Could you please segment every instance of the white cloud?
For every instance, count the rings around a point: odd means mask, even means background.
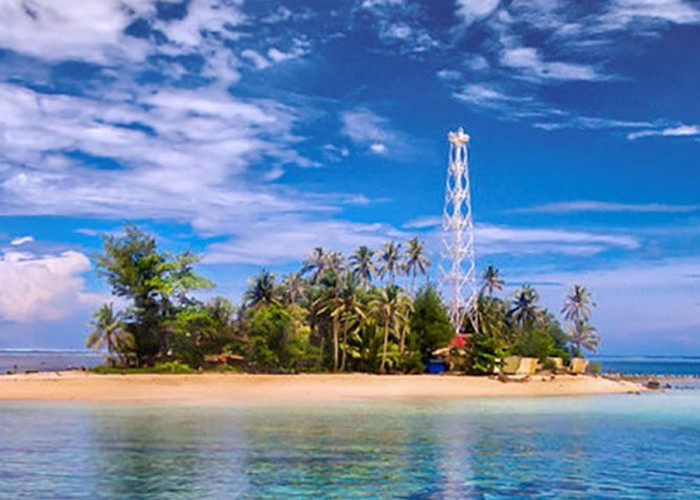
[[[494,87],[483,84],[469,84],[464,86],[461,90],[453,94],[454,97],[462,101],[484,108],[490,108],[506,106],[509,107],[517,103],[531,102],[532,98],[511,96],[504,93]]]
[[[299,58],[305,56],[309,51],[309,43],[300,39],[294,39],[291,49],[289,51],[285,52],[275,47],[270,48],[267,53],[267,57],[274,62],[278,63],[293,59]]]
[[[255,67],[259,69],[265,69],[271,66],[271,63],[263,56],[257,52],[251,49],[246,49],[241,52],[241,56],[246,59],[252,62]]]
[[[361,144],[383,143],[392,142],[394,139],[394,134],[389,125],[387,120],[366,108],[361,108],[343,113],[342,118],[343,125],[342,132],[354,142]]]
[[[10,244],[13,246],[20,246],[25,244],[35,242],[34,237],[30,236],[24,236],[22,237],[18,237],[12,240],[11,240]]]
[[[615,30],[628,29],[630,25],[641,22],[682,24],[700,24],[700,10],[695,3],[682,0],[615,0],[610,3],[607,11],[598,18],[599,27],[592,27],[599,30]],[[651,29],[644,25],[636,27],[636,29]]]
[[[663,137],[694,137],[700,135],[700,127],[693,125],[680,125],[675,127],[671,127],[655,130],[645,130],[628,134],[627,137],[629,140],[633,140],[646,137],[652,137],[656,136]]]
[[[442,218],[439,216],[423,216],[408,221],[402,225],[403,228],[408,229],[424,229],[433,227],[440,226],[442,222]]]
[[[573,80],[592,81],[606,79],[604,75],[599,74],[595,67],[590,65],[574,63],[544,61],[541,57],[537,49],[530,47],[517,47],[504,49],[501,54],[501,62],[504,66],[516,69],[520,72],[522,77],[532,81],[561,80]]]
[[[267,222],[259,222],[255,227],[241,228],[237,235],[229,241],[213,244],[206,248],[204,264],[227,263],[266,265],[275,265],[300,262],[309,251],[318,246],[343,252],[347,254],[361,245],[378,246],[391,238],[403,237],[402,233],[382,224],[366,224],[344,221],[322,220],[317,221],[290,216]]]
[[[528,213],[570,213],[591,212],[612,213],[616,212],[627,213],[684,213],[700,211],[700,205],[673,205],[658,203],[636,204],[627,204],[610,202],[594,201],[575,201],[571,202],[550,203],[531,207],[513,210],[513,212]]]
[[[91,268],[89,259],[81,252],[67,251],[56,255],[46,255],[40,256],[29,253],[9,252],[0,255],[0,319],[18,322],[30,322],[46,320],[57,320],[68,317],[75,313],[77,309],[91,307],[98,301],[98,297],[85,291],[85,281],[80,275]]]
[[[361,6],[366,9],[370,9],[378,7],[395,6],[400,6],[405,5],[405,0],[363,0]]]
[[[122,2],[111,0],[68,2],[60,0],[33,0],[28,2],[14,1],[5,1],[0,4],[0,45],[18,52],[45,59],[77,59],[100,63],[112,62],[118,58],[141,59],[146,55],[147,47],[145,42],[124,35],[123,30],[140,15],[151,16],[155,13],[154,2],[149,0],[129,0]]]
[[[291,155],[288,146],[296,140],[289,132],[296,117],[288,109],[269,101],[241,101],[218,89],[168,90],[150,94],[144,92],[138,101],[101,99],[42,94],[10,85],[0,85],[0,142],[6,162],[0,189],[0,215],[80,215],[116,218],[132,217],[177,220],[219,231],[229,225],[227,213],[236,212],[241,223],[250,216],[323,208],[316,203],[303,201],[299,196],[285,197],[280,190],[267,190],[242,179],[250,165],[266,157],[271,166],[305,159]],[[65,154],[77,150],[94,157],[115,159],[122,168],[104,170],[84,167],[80,161]],[[124,127],[135,123],[151,131]]]
[[[474,230],[474,239],[478,256],[491,255],[536,255],[549,254],[579,256],[589,256],[599,254],[614,249],[626,251],[638,250],[640,243],[632,236],[621,234],[608,234],[585,231],[575,231],[557,228],[540,228],[505,226],[486,224],[476,224]],[[405,229],[432,229],[430,240],[436,242],[440,241],[440,227],[442,220],[440,216],[423,216],[411,220],[401,225]]]
[[[387,146],[385,144],[381,143],[373,143],[370,145],[370,149],[373,153],[378,154],[386,154],[388,150]]]
[[[468,25],[485,18],[492,14],[499,7],[500,0],[457,0],[457,16],[467,25]]]
[[[501,226],[477,224],[475,228],[475,239],[478,255],[484,255],[507,254],[511,255],[542,254],[556,254],[581,256],[598,254],[611,249],[634,250],[640,247],[639,242],[633,237],[627,235],[607,234],[601,234],[584,231],[573,231],[561,229],[539,228],[520,228]]]

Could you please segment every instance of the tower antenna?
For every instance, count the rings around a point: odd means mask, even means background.
[[[467,144],[470,138],[460,127],[456,132],[449,132],[448,138],[450,145],[446,187],[445,204],[443,213],[442,232],[441,268],[443,294],[448,301],[450,321],[457,335],[463,328],[465,318],[469,318],[475,332],[479,332],[477,315],[478,295],[476,284],[476,275],[473,222],[471,201]]]

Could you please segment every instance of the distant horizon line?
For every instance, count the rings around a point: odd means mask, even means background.
[[[595,354],[587,356],[591,360],[619,359],[632,360],[636,358],[643,359],[661,359],[665,360],[670,359],[696,360],[700,361],[700,354],[695,355],[653,354]],[[89,349],[71,348],[45,348],[41,347],[23,348],[0,347],[0,354],[21,353],[54,353],[58,354],[65,353],[101,355],[106,355],[107,351],[97,351]]]

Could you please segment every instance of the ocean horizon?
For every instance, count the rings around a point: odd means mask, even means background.
[[[91,368],[97,366],[105,360],[106,353],[102,352],[83,349],[57,348],[0,348],[0,374],[5,373],[9,370],[24,371],[54,371],[70,369]],[[677,376],[700,377],[700,356],[685,356],[637,355],[631,356],[609,355],[596,355],[589,358],[592,362],[600,363],[602,373],[618,373],[628,375]]]

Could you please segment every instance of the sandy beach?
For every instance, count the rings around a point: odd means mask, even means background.
[[[228,374],[162,375],[153,374],[105,375],[71,371],[0,376],[0,400],[21,400],[110,403],[223,403],[229,402],[256,403],[328,401],[348,399],[407,397],[425,397],[448,398],[481,397],[588,395],[608,393],[621,393],[643,390],[640,385],[626,381],[614,381],[599,377],[560,375],[553,379],[542,376],[533,376],[529,381],[512,381],[505,383],[490,378],[458,376],[382,376],[362,374],[323,375],[262,375]]]

